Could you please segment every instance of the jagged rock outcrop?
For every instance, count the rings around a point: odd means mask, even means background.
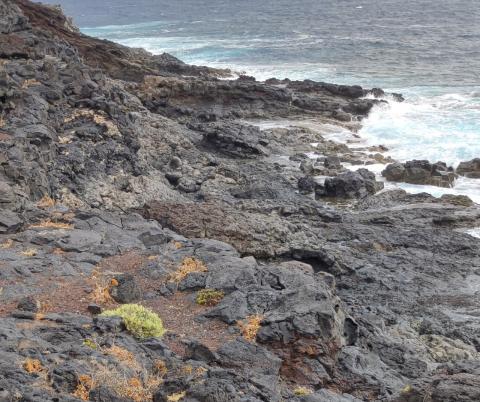
[[[425,160],[414,160],[403,163],[393,163],[387,166],[382,172],[382,176],[386,178],[387,180],[397,182],[402,182],[414,184],[431,185],[441,187],[452,187],[456,177],[453,167],[449,167],[443,162],[438,162],[433,164]]]

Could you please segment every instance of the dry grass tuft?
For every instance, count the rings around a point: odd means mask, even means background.
[[[54,199],[47,195],[44,195],[41,200],[38,201],[36,205],[37,205],[38,208],[45,209],[53,207],[56,205],[56,201]]]
[[[179,282],[186,278],[190,273],[197,272],[207,272],[208,270],[206,266],[205,266],[203,262],[193,257],[186,257],[176,271],[170,275],[170,280],[175,282]]]
[[[49,219],[47,219],[38,223],[30,225],[29,228],[43,228],[60,229],[64,229],[69,230],[73,229],[73,225],[68,223],[62,222],[55,222]]]
[[[95,269],[92,274],[91,279],[94,283],[95,286],[93,291],[90,295],[91,300],[95,303],[101,305],[114,304],[115,302],[110,293],[113,286],[118,286],[118,282],[115,278],[110,279],[102,275],[102,273]]]
[[[58,248],[55,248],[52,252],[52,254],[57,255],[62,255],[66,254],[66,252],[60,248],[56,247]]]
[[[38,359],[34,359],[28,358],[24,361],[23,366],[24,370],[29,373],[39,373],[45,370],[41,363]]]
[[[182,392],[175,393],[168,396],[167,397],[167,401],[170,402],[177,402],[183,399],[186,395],[186,391],[182,391]]]
[[[36,248],[29,248],[29,249],[22,251],[21,254],[27,257],[32,257],[37,255],[38,251]]]
[[[96,112],[92,110],[83,109],[79,109],[74,112],[70,117],[64,119],[65,124],[69,123],[81,117],[91,118],[97,125],[103,126],[107,129],[107,133],[111,136],[120,136],[121,134],[118,128],[112,121],[108,120],[103,112]]]
[[[174,246],[177,250],[182,248],[183,246],[183,244],[181,242],[177,241],[175,241],[174,244]]]
[[[41,84],[38,80],[34,79],[27,79],[24,81],[23,82],[21,86],[21,89],[26,89],[32,86],[39,85]]]
[[[133,369],[140,370],[142,369],[138,362],[134,354],[126,349],[115,345],[113,345],[109,348],[103,349],[103,352],[108,355],[115,357],[118,361],[123,363],[127,366]]]
[[[91,376],[87,375],[80,375],[79,378],[79,382],[76,389],[75,390],[72,395],[82,400],[87,401],[89,400],[89,395],[90,391],[94,388],[95,384],[95,383]]]
[[[64,145],[72,143],[72,137],[70,136],[59,136],[58,139],[59,144]]]
[[[102,285],[101,283],[97,283],[92,293],[91,292],[91,297],[92,301],[98,304],[109,304],[114,303],[114,301],[110,293],[110,286],[108,285]]]
[[[135,402],[140,402],[151,401],[154,393],[162,383],[162,378],[156,375],[152,375],[144,372],[141,377],[137,376],[128,378],[125,374],[120,372],[116,369],[111,367],[103,367],[96,371],[95,383],[102,384],[115,391],[118,396],[131,399]]]
[[[5,126],[6,124],[6,122],[3,116],[0,116],[0,128]]]
[[[296,396],[307,396],[313,393],[314,392],[310,389],[306,387],[301,386],[297,386],[293,391]]]
[[[243,337],[247,340],[251,342],[255,342],[258,331],[261,327],[261,323],[263,319],[262,315],[257,314],[246,317],[245,321],[239,321],[238,324],[241,330]]]
[[[11,239],[6,239],[1,245],[0,243],[0,248],[3,249],[8,249],[12,247],[14,243],[15,242]]]
[[[153,364],[153,373],[157,375],[163,377],[168,374],[168,369],[164,361],[162,360],[155,360]]]

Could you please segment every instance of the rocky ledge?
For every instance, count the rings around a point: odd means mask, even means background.
[[[386,191],[367,165],[391,162],[381,146],[354,150],[327,137],[333,126],[356,131],[362,119],[383,99],[383,90],[305,81],[226,79],[228,71],[187,65],[167,54],[157,56],[82,35],[58,8],[17,0],[0,0],[0,401],[198,401],[290,401],[331,402],[378,401],[405,402],[480,401],[480,286],[480,241],[465,232],[480,225],[480,208],[465,198],[448,196],[438,199],[426,194],[410,195],[401,190]],[[448,167],[420,164],[422,177],[451,177]],[[418,177],[417,164],[389,168],[395,178]],[[458,170],[477,172],[475,160]],[[364,165],[354,173],[346,169],[351,165]]]

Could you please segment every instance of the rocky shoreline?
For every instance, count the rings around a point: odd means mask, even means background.
[[[0,0],[0,367],[0,401],[183,401],[187,402],[264,401],[352,402],[365,401],[416,402],[480,401],[480,241],[464,232],[480,225],[480,207],[466,197],[411,195],[402,190],[381,191],[384,184],[367,168],[372,164],[390,164],[383,174],[388,180],[449,186],[458,174],[476,178],[480,169],[477,160],[461,164],[455,173],[444,164],[416,161],[399,164],[385,156],[384,147],[354,147],[328,139],[329,127],[343,127],[354,134],[373,106],[386,100],[383,90],[305,81],[271,80],[261,83],[250,77],[228,79],[229,71],[187,65],[167,54],[158,56],[82,35],[60,9],[21,0]],[[144,306],[161,318],[166,331],[161,337],[139,336],[130,321],[101,312],[132,304]]]

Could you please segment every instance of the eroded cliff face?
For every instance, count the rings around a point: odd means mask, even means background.
[[[408,195],[400,190],[374,194],[383,186],[367,171],[347,172],[344,165],[387,162],[380,147],[359,150],[331,141],[311,127],[315,124],[337,125],[355,130],[384,92],[323,83],[270,80],[262,84],[251,78],[227,79],[228,71],[186,65],[168,54],[157,56],[82,35],[58,8],[21,1],[0,0],[0,346],[0,400],[189,401],[480,401],[479,321],[480,241],[459,230],[480,225],[480,208],[461,198],[436,199],[427,195]],[[127,303],[140,303],[160,315],[168,331],[162,339],[135,339],[120,319],[98,316],[99,312]],[[216,297],[202,305],[198,296],[212,288]],[[315,179],[321,175],[334,177],[322,185]],[[288,128],[278,128],[287,120],[294,123]]]

